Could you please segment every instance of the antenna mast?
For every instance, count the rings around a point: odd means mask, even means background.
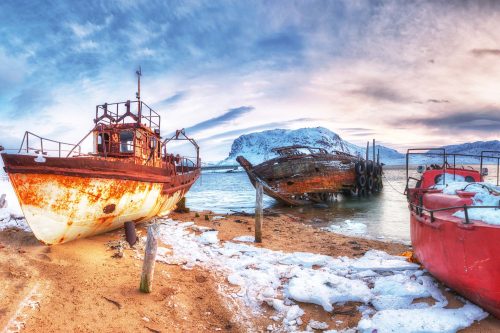
[[[140,125],[142,118],[142,110],[140,96],[140,78],[142,75],[141,65],[139,68],[136,72],[138,79],[138,92],[137,90],[136,96],[138,103],[138,122]]]

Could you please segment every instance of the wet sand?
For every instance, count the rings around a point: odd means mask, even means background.
[[[32,234],[17,230],[5,230],[0,233],[0,273],[2,284],[0,291],[0,326],[8,331],[42,332],[57,331],[92,332],[121,332],[126,331],[149,332],[232,332],[265,331],[273,311],[265,311],[265,316],[243,318],[236,305],[218,291],[220,284],[228,284],[220,274],[196,268],[187,271],[176,265],[156,264],[153,290],[152,294],[143,294],[138,291],[142,262],[138,257],[144,252],[140,244],[134,249],[126,247],[122,257],[115,257],[116,251],[109,246],[110,241],[116,242],[123,239],[123,231],[119,230],[89,238],[54,246],[46,246],[38,242]],[[282,215],[269,215],[264,218],[263,243],[256,246],[288,252],[301,251],[327,255],[356,257],[361,256],[369,249],[378,249],[397,255],[410,249],[405,245],[351,237],[323,231],[304,224],[292,216]],[[206,212],[192,212],[183,214],[173,213],[171,217],[181,221],[194,221],[197,225],[210,227],[219,231],[219,238],[223,241],[244,235],[254,235],[253,217],[230,214],[221,219],[210,217],[209,221],[204,220]],[[333,313],[325,312],[319,305],[301,304],[306,313],[302,318],[306,324],[310,318],[327,322],[332,330],[356,326],[360,316],[356,308],[356,303],[336,307]],[[500,321],[490,317],[468,328],[463,332],[500,332]],[[449,293],[450,307],[458,307],[462,304]],[[138,235],[145,235],[145,228],[139,226]]]

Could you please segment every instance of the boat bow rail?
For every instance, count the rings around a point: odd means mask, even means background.
[[[28,154],[32,153],[46,155],[53,154],[59,157],[63,157],[67,152],[67,157],[75,155],[81,155],[81,145],[62,142],[42,137],[29,131],[25,131],[21,145],[17,153],[24,153]]]

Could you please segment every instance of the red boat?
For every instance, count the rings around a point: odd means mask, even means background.
[[[447,154],[444,149],[409,149],[407,155],[406,163],[407,169],[407,181],[406,192],[410,209],[411,239],[414,253],[419,261],[432,275],[457,292],[485,309],[495,316],[500,318],[500,225],[488,223],[470,218],[472,210],[500,208],[500,206],[474,206],[473,197],[477,194],[472,189],[479,186],[487,187],[490,195],[497,195],[500,202],[500,193],[497,188],[489,187],[484,183],[478,184],[488,172],[482,163],[486,159],[495,159],[498,168],[500,152],[486,151],[479,156],[456,154]],[[419,166],[420,178],[411,177],[408,167],[412,155],[442,156],[443,163],[426,166]],[[480,160],[480,171],[468,167],[457,167],[455,160],[476,158]],[[454,179],[462,180],[460,188],[455,191],[442,191]],[[453,160],[453,165],[447,162]],[[409,183],[415,184],[412,188]]]

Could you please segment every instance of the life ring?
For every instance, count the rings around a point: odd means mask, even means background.
[[[364,174],[366,167],[366,165],[364,161],[357,161],[355,165],[355,170],[358,175]]]
[[[373,190],[374,182],[373,176],[368,176],[366,182],[366,189],[370,191]]]
[[[357,183],[358,187],[363,188],[366,186],[366,176],[363,174],[359,174],[357,178]]]

